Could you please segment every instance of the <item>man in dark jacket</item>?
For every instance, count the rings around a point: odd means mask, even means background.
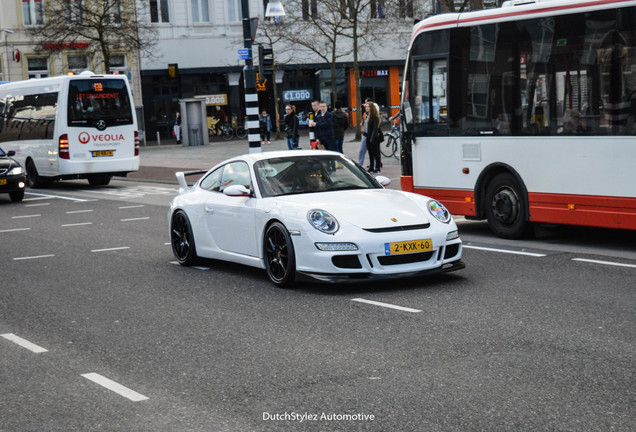
[[[342,105],[341,101],[336,101],[334,110],[332,113],[333,118],[334,138],[334,142],[335,150],[343,154],[343,149],[344,135],[345,131],[349,126],[349,120],[348,116],[342,109]]]
[[[320,107],[321,113],[316,122],[316,138],[318,143],[323,145],[326,150],[336,150],[334,142],[334,125],[332,113],[327,111],[327,104],[324,100],[320,102]]]

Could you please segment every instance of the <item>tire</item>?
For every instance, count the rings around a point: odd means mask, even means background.
[[[395,139],[390,133],[384,133],[385,141],[381,143],[380,144],[380,151],[383,156],[388,158],[393,156],[393,153],[391,151],[393,148],[393,143]]]
[[[237,127],[236,132],[236,137],[240,139],[243,139],[247,137],[247,131],[244,126],[241,125]]]
[[[9,195],[12,201],[15,202],[19,202],[23,200],[25,194],[24,190],[22,190],[18,191],[10,192]]]
[[[276,222],[271,225],[267,228],[264,238],[264,258],[266,270],[271,281],[277,286],[283,288],[293,287],[296,269],[294,248],[289,234],[283,224]]]
[[[521,238],[529,234],[531,226],[528,220],[527,199],[519,182],[512,174],[507,173],[496,175],[486,188],[484,206],[485,212],[489,226],[493,233],[502,238],[511,239],[516,239]]]
[[[192,232],[191,224],[187,216],[184,211],[178,210],[173,214],[171,225],[171,244],[173,253],[179,263],[184,266],[190,266],[195,265],[198,261],[198,257],[196,254],[196,249],[194,236]]]
[[[105,186],[109,184],[112,178],[112,176],[108,174],[94,174],[96,175],[91,175],[87,177],[89,184],[93,186]]]
[[[29,159],[26,163],[27,185],[31,188],[38,188],[44,185],[44,180],[40,177],[33,161]]]

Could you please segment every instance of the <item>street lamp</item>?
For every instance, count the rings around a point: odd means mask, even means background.
[[[9,58],[8,37],[8,35],[12,34],[15,32],[12,30],[8,29],[4,28],[6,29],[1,29],[4,34],[5,41],[6,57],[6,81],[9,81],[9,64],[10,66]]]
[[[249,0],[241,0],[244,47],[248,53],[245,63],[244,70],[244,81],[246,116],[246,124],[248,131],[248,135],[249,149],[250,153],[260,153],[261,151],[258,114],[259,116],[256,76],[255,69],[253,65],[252,48],[252,36],[251,23],[249,9]],[[267,7],[265,17],[281,16],[285,15],[282,4],[279,0],[270,1]]]

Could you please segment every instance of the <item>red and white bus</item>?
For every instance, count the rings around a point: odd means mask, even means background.
[[[37,187],[53,180],[85,178],[93,185],[107,185],[113,176],[122,176],[139,169],[139,136],[131,91],[126,75],[96,75],[91,72],[83,72],[78,75],[36,79],[14,82],[0,85],[0,143],[7,151],[14,150],[16,158],[26,170],[29,187]]]
[[[505,238],[517,238],[526,234],[533,222],[628,229],[636,230],[636,0],[524,0],[505,2],[502,8],[432,16],[416,24],[413,31],[404,75],[403,110],[406,130],[402,142],[402,189],[435,197],[444,203],[453,214],[473,219],[487,219],[493,233]]]

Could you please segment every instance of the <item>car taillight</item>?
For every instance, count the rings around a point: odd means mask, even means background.
[[[58,154],[60,159],[70,159],[69,147],[68,134],[64,134],[59,137]]]
[[[140,140],[138,131],[134,131],[134,156],[139,156],[140,150]]]

